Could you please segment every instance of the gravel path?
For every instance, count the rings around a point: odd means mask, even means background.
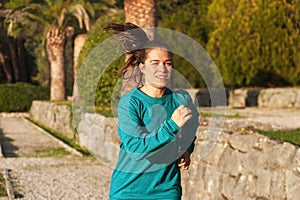
[[[16,199],[32,200],[41,199],[61,199],[78,199],[82,200],[86,199],[90,200],[95,199],[108,199],[109,183],[112,170],[91,157],[82,157],[67,153],[63,150],[59,142],[55,139],[51,137],[46,133],[38,129],[24,118],[0,118],[0,140],[5,158],[0,158],[0,168],[10,170],[9,174],[11,178]]]

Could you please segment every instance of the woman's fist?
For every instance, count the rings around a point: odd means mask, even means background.
[[[171,117],[171,118],[178,126],[179,127],[181,128],[182,127],[186,124],[186,122],[192,118],[192,111],[187,107],[183,105],[180,105],[173,113]]]

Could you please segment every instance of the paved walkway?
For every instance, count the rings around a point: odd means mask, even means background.
[[[66,152],[57,140],[50,136],[45,132],[38,129],[30,122],[23,118],[0,118],[0,140],[2,147],[2,152],[6,158],[0,158],[0,169],[9,169],[9,173],[15,194],[15,199],[34,200],[51,199],[55,200],[58,199],[86,200],[98,199],[96,200],[108,199],[109,183],[112,170],[91,157],[81,157]]]

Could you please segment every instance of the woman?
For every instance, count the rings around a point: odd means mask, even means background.
[[[126,52],[128,54],[127,61],[121,70],[124,74],[131,67],[139,69],[141,73],[140,80],[143,84],[123,95],[118,104],[118,133],[121,141],[118,162],[112,176],[110,190],[110,200],[133,199],[138,199],[142,200],[151,199],[174,200],[181,199],[182,193],[180,173],[180,169],[188,169],[190,164],[190,155],[194,148],[195,133],[198,126],[198,113],[188,93],[184,91],[173,91],[167,87],[171,74],[173,65],[172,60],[172,54],[168,46],[159,40],[149,41],[143,30],[136,26],[130,23],[122,24],[114,24],[107,25],[106,29],[111,29],[119,33]]]

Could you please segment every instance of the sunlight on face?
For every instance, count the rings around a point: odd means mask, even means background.
[[[169,52],[164,49],[160,48],[157,48],[150,50],[147,55],[147,60],[146,58],[145,63],[140,66],[141,71],[144,75],[145,80],[145,84],[154,88],[161,89],[165,88],[169,82],[172,69],[172,59]]]

